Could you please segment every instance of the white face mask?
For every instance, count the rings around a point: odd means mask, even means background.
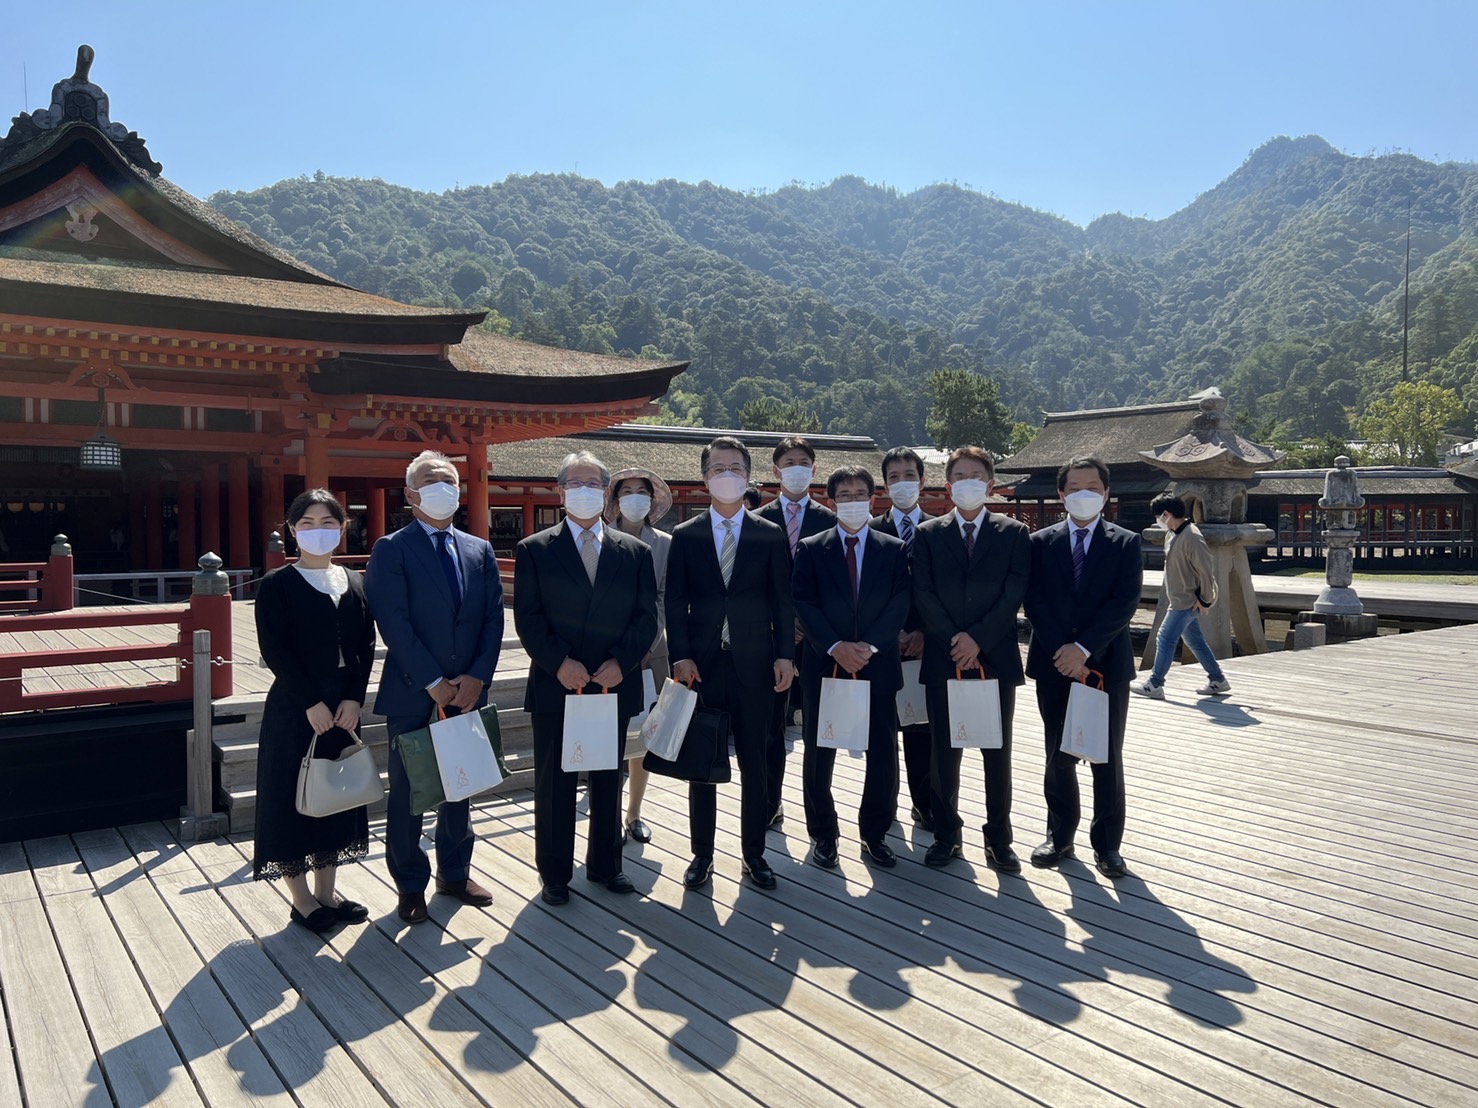
[[[634,493],[621,496],[618,501],[621,515],[630,522],[644,522],[650,513],[652,498],[646,494]]]
[[[966,479],[950,483],[949,488],[951,499],[955,506],[965,511],[972,511],[983,506],[988,498],[990,489],[990,482],[976,479]]]
[[[1082,490],[1065,495],[1063,503],[1070,517],[1081,522],[1095,519],[1101,512],[1105,503],[1105,497],[1099,493],[1087,490]]]
[[[565,507],[568,514],[578,519],[592,519],[600,515],[605,505],[605,492],[602,488],[570,487],[563,490]]]
[[[871,502],[845,502],[836,504],[836,514],[839,522],[850,531],[857,531],[871,519]]]
[[[446,482],[435,482],[419,489],[419,506],[422,512],[432,519],[439,521],[449,519],[455,514],[460,502],[460,494],[457,486]]]
[[[786,492],[798,497],[810,488],[814,474],[814,468],[810,466],[789,466],[780,470],[780,479],[782,487]]]
[[[747,480],[738,474],[730,472],[725,472],[709,478],[707,484],[711,497],[717,502],[724,504],[731,504],[741,501],[747,486]]]
[[[342,529],[336,526],[329,528],[299,529],[293,533],[301,553],[316,556],[320,556],[332,553],[338,547],[342,537]]]
[[[920,483],[915,481],[897,481],[887,486],[890,497],[897,508],[904,513],[911,511],[918,501],[920,492]]]

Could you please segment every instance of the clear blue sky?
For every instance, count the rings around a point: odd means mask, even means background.
[[[1315,133],[1352,155],[1403,149],[1427,159],[1478,161],[1472,77],[1478,6],[1470,0],[1085,2],[751,2],[414,0],[80,3],[9,3],[0,24],[0,114],[46,106],[51,85],[72,72],[77,44],[88,41],[99,53],[91,77],[110,94],[113,118],[140,132],[170,178],[202,198],[219,189],[251,189],[306,172],[372,177],[431,191],[501,180],[511,173],[574,172],[606,182],[670,178],[765,190],[852,174],[907,190],[949,180],[1085,223],[1108,211],[1164,217],[1232,173],[1251,150],[1274,136]]]

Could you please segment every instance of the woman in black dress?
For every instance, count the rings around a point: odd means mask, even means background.
[[[260,651],[274,678],[263,713],[257,765],[257,803],[253,874],[256,879],[284,879],[292,899],[291,921],[321,933],[341,922],[363,922],[369,909],[335,893],[336,868],[341,863],[368,855],[367,808],[361,807],[321,818],[300,815],[295,807],[299,767],[313,737],[319,735],[315,757],[335,757],[358,731],[373,659],[375,635],[361,576],[332,563],[342,539],[346,511],[329,490],[312,488],[297,497],[287,511],[287,525],[299,548],[299,562],[271,571],[261,581],[254,606]],[[315,878],[310,892],[307,873]]]

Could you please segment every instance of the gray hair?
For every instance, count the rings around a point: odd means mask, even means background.
[[[610,486],[610,472],[607,466],[597,457],[589,451],[582,450],[567,454],[562,460],[558,474],[557,483],[563,488],[569,468],[579,465],[590,465],[598,469],[603,489]]]
[[[407,488],[414,488],[414,482],[417,472],[426,465],[443,462],[456,468],[451,459],[446,455],[438,451],[427,449],[421,452],[407,465],[405,473],[405,483]]]

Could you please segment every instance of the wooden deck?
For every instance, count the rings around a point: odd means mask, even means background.
[[[1477,626],[1229,662],[1235,694],[1224,703],[1193,699],[1200,670],[1172,670],[1167,703],[1135,702],[1127,747],[1130,878],[1111,884],[1083,862],[1002,878],[984,867],[978,832],[967,832],[966,859],[941,872],[922,866],[924,839],[907,825],[896,834],[897,870],[872,870],[846,840],[838,873],[806,864],[796,755],[788,782],[786,835],[770,835],[780,888],[767,894],[738,881],[737,789],[721,789],[720,860],[711,890],[684,892],[686,798],[655,779],[646,809],[655,840],[626,854],[640,897],[615,897],[576,878],[571,905],[552,910],[538,900],[528,793],[478,805],[476,875],[496,892],[487,912],[433,899],[431,924],[402,927],[380,853],[341,875],[344,892],[373,906],[371,923],[319,939],[288,925],[280,888],[249,880],[249,840],[181,845],[158,823],[0,846],[0,992],[10,1049],[0,1056],[0,1105],[137,1104],[843,1104],[1472,1104],[1478,1101],[1478,825]],[[1017,713],[1017,846],[1029,849],[1041,835],[1040,730],[1028,688]],[[841,759],[837,787],[844,812],[859,798],[861,762]],[[967,774],[962,804],[971,829],[982,819],[978,773]]]

